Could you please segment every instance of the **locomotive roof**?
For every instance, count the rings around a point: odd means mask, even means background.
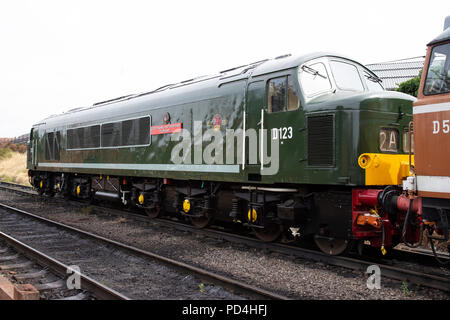
[[[430,46],[437,43],[445,41],[450,40],[450,27],[444,31],[437,37],[431,41],[431,42],[426,45],[429,46]]]
[[[430,46],[437,43],[445,41],[450,40],[450,16],[445,17],[443,32],[437,37],[427,44],[427,46]]]
[[[131,103],[132,105],[141,104],[143,98],[146,101],[155,99],[155,103],[162,106],[159,98],[172,100],[170,96],[174,96],[180,93],[186,95],[188,88],[192,85],[197,84],[202,93],[205,89],[212,88],[216,88],[220,85],[234,81],[245,79],[296,67],[310,60],[321,57],[328,56],[343,58],[357,62],[345,56],[329,52],[317,52],[309,54],[294,56],[290,55],[286,55],[270,59],[263,60],[225,70],[215,75],[204,76],[175,83],[163,86],[153,91],[128,95],[96,103],[91,106],[72,109],[61,114],[48,117],[34,126],[43,125],[49,120],[65,119],[64,122],[76,122],[76,118],[80,118],[77,113],[84,113],[84,111],[104,109],[99,107],[118,105],[125,103],[129,108]]]

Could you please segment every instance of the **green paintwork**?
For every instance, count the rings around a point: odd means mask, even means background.
[[[67,129],[151,115],[151,126],[163,125],[163,117],[166,112],[170,113],[171,123],[182,123],[184,128],[193,132],[193,121],[202,121],[204,131],[210,128],[214,115],[219,114],[228,122],[220,128],[225,138],[225,130],[242,128],[244,109],[247,115],[246,128],[260,128],[261,108],[264,108],[264,125],[266,129],[285,127],[293,127],[293,138],[280,143],[280,169],[277,175],[261,176],[261,183],[364,185],[364,173],[357,163],[358,156],[363,153],[379,152],[379,128],[392,127],[399,129],[400,137],[411,119],[413,97],[396,92],[371,92],[367,90],[359,93],[344,91],[330,92],[306,103],[298,82],[298,67],[309,60],[325,56],[337,56],[323,53],[317,53],[303,56],[269,60],[241,74],[241,69],[172,86],[157,92],[118,100],[48,118],[33,126],[34,134],[30,148],[37,146],[37,167],[28,159],[27,165],[30,170],[111,175],[239,182],[248,182],[248,174],[260,174],[260,164],[247,164],[244,171],[239,163],[233,166],[211,165],[196,162],[192,153],[191,166],[177,167],[170,160],[171,151],[176,142],[170,141],[170,135],[152,135],[150,146],[89,150],[67,151]],[[308,132],[306,117],[319,114],[334,115],[334,141],[335,163],[334,167],[310,167],[307,163],[308,152],[307,139]],[[291,74],[300,96],[300,108],[296,110],[269,114],[267,110],[267,99],[266,86],[268,79]],[[61,131],[61,152],[59,161],[46,161],[44,138],[45,132]],[[125,168],[119,169],[111,164],[123,164]],[[234,157],[243,150],[237,150],[235,142]],[[249,147],[247,143],[246,156],[248,160]],[[203,141],[203,148],[210,144]],[[400,138],[400,150],[403,150],[402,142]],[[404,113],[399,120],[399,111]],[[74,168],[69,167],[71,163],[76,164]],[[365,67],[358,65],[361,70]]]

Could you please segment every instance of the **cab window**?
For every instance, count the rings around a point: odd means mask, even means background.
[[[291,76],[284,76],[269,80],[267,85],[268,99],[268,112],[271,113],[294,110],[298,109],[299,105],[299,101],[297,91],[295,87]]]
[[[310,97],[321,93],[329,91],[332,87],[329,78],[325,65],[321,62],[311,64],[307,65],[303,65],[299,70],[299,79],[303,90],[306,96]]]
[[[330,63],[331,70],[335,80],[337,87],[342,90],[357,91],[364,91],[364,88],[356,66],[352,64],[346,63],[344,62],[331,60]]]
[[[423,92],[426,95],[430,95],[437,94],[446,93],[450,92],[450,43],[434,47],[432,50]]]
[[[381,80],[377,77],[375,77],[371,74],[366,71],[364,71],[364,73],[365,81],[369,91],[375,92],[384,91],[384,89],[381,84]]]

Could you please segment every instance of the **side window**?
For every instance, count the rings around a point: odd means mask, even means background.
[[[294,84],[294,82],[292,76],[288,76],[288,110],[295,110],[299,108],[299,100],[297,90]]]
[[[102,147],[112,147],[131,146],[148,145],[150,142],[150,117],[145,117],[117,122],[103,124],[101,127],[101,131]]]
[[[135,146],[141,146],[150,144],[150,116],[145,117],[96,125],[67,130],[67,150],[80,149],[90,149]]]
[[[331,69],[336,82],[337,87],[342,90],[359,91],[364,91],[363,85],[357,69],[355,65],[343,62],[337,61],[330,61]]]
[[[286,109],[286,77],[277,78],[273,79],[268,82],[268,112],[273,113],[283,111]]]
[[[149,144],[150,136],[149,132],[150,124],[150,117],[144,117],[144,118],[122,121],[122,146],[139,145],[145,145]]]
[[[72,149],[95,148],[100,148],[100,125],[94,125],[96,126],[84,127],[75,129],[71,129],[67,130],[67,149]]]
[[[284,76],[282,77],[276,78],[269,80],[267,85],[268,99],[268,112],[271,113],[297,109],[299,106],[299,101],[297,91],[295,87],[291,76]]]
[[[150,137],[150,133],[151,121],[150,117],[145,117],[137,120],[139,125],[139,127],[136,131],[136,138],[138,142],[136,143],[139,145],[146,145],[151,143]]]
[[[101,143],[102,147],[116,147],[121,145],[121,133],[122,129],[121,122],[116,122],[114,123],[107,123],[102,125],[101,128]]]
[[[83,148],[96,148],[100,147],[100,125],[94,125],[96,126],[92,126],[85,128],[84,135],[84,143]]]
[[[79,148],[81,144],[78,138],[77,129],[68,129],[67,132],[67,149],[75,149]]]

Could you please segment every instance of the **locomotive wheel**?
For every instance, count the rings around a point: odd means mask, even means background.
[[[326,254],[331,255],[338,255],[344,252],[347,248],[349,244],[349,241],[345,239],[332,238],[326,238],[318,236],[314,236],[314,240],[317,246],[320,250]]]
[[[273,223],[268,225],[263,228],[253,228],[255,234],[258,239],[264,242],[272,242],[276,240],[281,234],[282,232],[281,225],[280,225]]]
[[[211,224],[212,222],[214,217],[213,214],[209,213],[207,213],[206,216],[202,217],[190,217],[191,222],[193,226],[199,229],[204,228]]]
[[[162,208],[158,205],[152,208],[144,208],[144,210],[148,217],[152,219],[156,218],[160,215],[161,209]]]

